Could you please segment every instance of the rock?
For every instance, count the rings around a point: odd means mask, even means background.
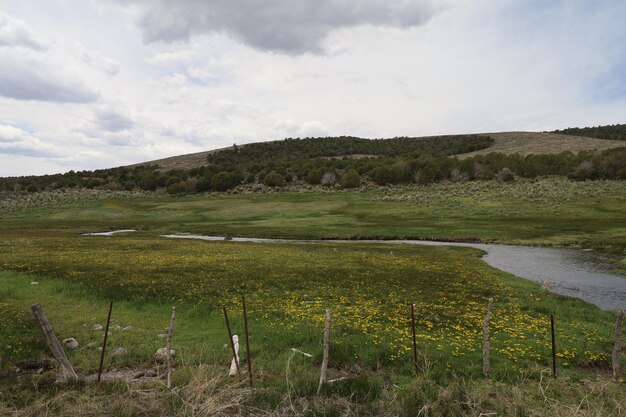
[[[145,374],[146,377],[152,377],[152,378],[157,376],[158,374],[156,370],[154,369],[149,369],[151,370],[147,370]]]
[[[120,347],[120,348],[113,349],[110,354],[111,357],[120,357],[126,354],[126,349]]]
[[[116,326],[113,326],[113,330],[119,330],[122,328],[118,325],[114,325]]]
[[[91,342],[87,344],[86,347],[88,348],[92,348],[96,346],[98,344],[95,342]]]
[[[63,342],[65,345],[67,347],[71,349],[77,349],[79,346],[79,342],[74,338],[66,338],[68,339],[64,339]]]
[[[95,324],[92,328],[92,330],[97,331],[99,331],[103,330],[103,326],[99,324]]]
[[[122,331],[126,331],[124,332],[132,330],[132,326],[127,326],[123,328],[122,327]]]
[[[159,348],[154,355],[156,360],[159,362],[162,362],[166,360],[167,356],[167,348]],[[175,351],[174,349],[170,349],[170,354],[173,358],[175,355]]]
[[[34,285],[38,285],[39,283],[40,282],[33,281],[29,284]]]

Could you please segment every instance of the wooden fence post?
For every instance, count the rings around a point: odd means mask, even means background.
[[[489,326],[492,315],[492,310],[493,298],[489,298],[487,305],[487,312],[484,320],[483,327],[483,375],[489,376],[491,372],[490,365],[490,347],[489,330]]]
[[[318,396],[321,392],[322,386],[327,380],[326,376],[329,358],[330,331],[330,321],[331,323],[330,309],[326,309],[326,317],[324,330],[323,353],[323,357],[320,374],[320,378],[317,393]]]
[[[169,327],[168,327],[166,335],[167,337],[166,345],[167,373],[167,388],[171,388],[171,343],[175,325],[176,311],[174,305],[172,308],[172,313]]]
[[[243,311],[244,325],[246,344],[246,352],[247,364],[249,376],[249,384],[252,389],[253,386],[252,360],[252,356],[250,350],[249,334],[248,329],[247,310],[245,297],[242,293],[242,303]]]
[[[64,382],[65,381],[78,378],[69,361],[58,339],[54,333],[52,328],[40,304],[32,304],[31,309],[33,316],[42,332],[47,345],[49,347],[60,366]]]
[[[102,350],[101,351],[99,367],[97,379],[97,383],[101,381],[101,376],[102,372],[105,353],[107,343],[110,324],[111,316],[112,312],[113,300],[111,300],[110,303],[109,308],[106,325],[104,334]]]
[[[235,363],[237,373],[240,381],[242,380],[242,377],[239,365],[238,357],[234,342],[233,337],[231,330],[230,325],[228,318],[227,311],[225,306],[223,306],[223,312],[228,332],[230,344],[233,356],[233,359]]]
[[[552,369],[553,375],[555,379],[557,378],[556,359],[556,352],[555,331],[555,326],[554,315],[550,315],[551,323],[551,331],[552,353]]]
[[[625,314],[624,310],[621,310],[618,315],[616,325],[614,341],[614,345],[612,355],[613,378],[615,382],[619,382],[621,377],[620,360],[621,353],[622,335]]]

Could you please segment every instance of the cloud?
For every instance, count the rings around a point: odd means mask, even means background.
[[[14,18],[0,11],[0,46],[23,47],[38,50],[42,50],[46,49],[42,40],[31,30],[27,24],[20,20]]]
[[[422,25],[432,17],[438,8],[433,0],[266,0],[177,0],[113,0],[118,3],[132,6],[139,10],[138,23],[142,31],[144,40],[149,43],[158,41],[171,42],[188,40],[192,35],[219,33],[225,33],[254,48],[290,54],[300,54],[308,52],[319,53],[324,52],[323,43],[328,34],[337,29],[366,25],[404,28]]]
[[[323,124],[318,121],[312,120],[300,123],[294,121],[290,119],[282,119],[275,122],[274,127],[277,132],[285,137],[295,137],[299,138],[312,137],[322,137],[330,135],[329,134],[328,130]]]
[[[103,129],[109,132],[117,132],[132,129],[135,125],[134,121],[127,110],[122,107],[115,108],[110,106],[99,109],[95,111],[96,123]]]
[[[0,95],[20,100],[35,100],[55,102],[62,102],[85,103],[94,101],[99,97],[96,93],[85,86],[79,81],[72,78],[70,74],[65,73],[59,68],[49,65],[42,57],[20,50],[0,50],[0,91]]]
[[[53,146],[46,143],[32,134],[28,132],[10,125],[0,124],[0,154],[19,155],[33,157],[45,157],[52,158],[60,156],[58,150]]]

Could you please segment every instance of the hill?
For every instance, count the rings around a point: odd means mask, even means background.
[[[34,192],[78,187],[114,190],[166,190],[173,195],[209,191],[226,191],[239,187],[261,189],[258,185],[273,187],[288,185],[322,185],[339,188],[357,188],[363,183],[380,185],[417,183],[422,185],[445,181],[453,182],[494,179],[511,181],[517,178],[533,178],[551,175],[564,176],[577,180],[598,179],[626,179],[626,141],[583,137],[566,134],[523,132],[505,132],[501,133],[424,137],[399,137],[388,139],[367,139],[349,136],[297,139],[255,143],[167,158],[136,165],[109,169],[40,176],[0,178],[0,192]],[[594,132],[607,131],[594,127]]]
[[[461,159],[477,155],[485,155],[492,152],[497,152],[509,155],[517,153],[521,155],[540,154],[555,154],[566,151],[577,153],[581,151],[604,150],[626,146],[622,141],[626,139],[618,140],[611,140],[602,138],[573,135],[569,133],[539,132],[507,132],[487,133],[475,135],[424,137],[420,138],[407,138],[417,143],[420,140],[445,140],[453,137],[462,138],[488,138],[492,140],[490,144],[479,149],[464,153],[451,150],[448,155],[460,154]],[[132,167],[140,165],[157,165],[160,171],[166,171],[174,169],[189,169],[209,165],[209,158],[212,162],[224,155],[216,156],[225,151],[230,151],[232,147],[218,149],[176,156],[130,165]],[[264,151],[271,155],[283,155],[288,154],[290,144],[298,140],[289,139],[282,141],[262,142],[237,146],[240,152],[250,148],[265,148]],[[374,146],[346,146],[340,150],[334,149],[326,154],[319,154],[318,157],[326,157],[377,156],[381,154],[371,150]],[[375,143],[382,140],[372,140],[356,138],[351,138]],[[582,133],[587,132],[587,128],[579,129],[573,128]],[[307,141],[322,140],[327,138],[311,138]],[[384,141],[393,141],[398,139],[387,139]]]

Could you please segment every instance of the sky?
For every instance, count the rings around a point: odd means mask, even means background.
[[[0,0],[0,176],[34,175],[117,166],[244,143],[299,137],[349,135],[372,138],[525,130],[541,131],[568,127],[626,123],[626,0],[117,0]]]

